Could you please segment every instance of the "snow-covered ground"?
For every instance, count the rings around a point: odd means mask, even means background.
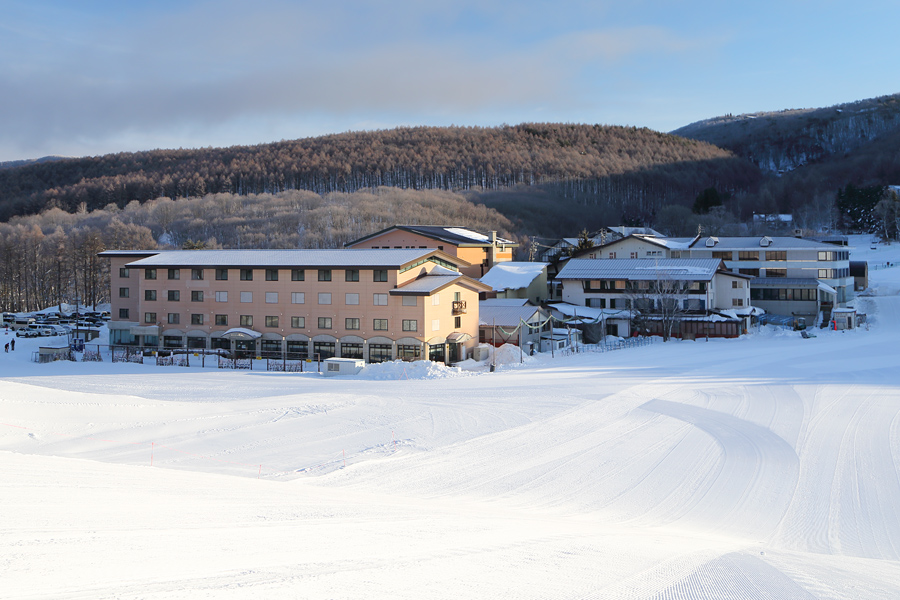
[[[30,355],[44,340],[17,339],[16,350],[0,357],[0,598],[565,598],[731,599],[746,598],[900,598],[900,266],[870,271],[872,295],[854,303],[869,316],[870,327],[844,333],[816,329],[817,338],[803,339],[795,332],[764,328],[740,339],[665,343],[614,352],[533,358],[520,365],[514,352],[506,355],[496,373],[442,368],[429,363],[372,366],[355,378],[105,363],[30,363]],[[855,239],[852,259],[900,264],[900,245],[871,249],[867,240]]]

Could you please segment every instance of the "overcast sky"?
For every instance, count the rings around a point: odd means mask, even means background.
[[[844,2],[801,0],[734,2],[681,0],[516,0],[382,0],[376,1],[202,0],[0,0],[0,161],[55,155],[79,156],[152,149],[253,144],[338,132],[412,125],[496,125],[533,121],[636,125],[666,131],[712,116],[789,108],[818,107],[899,92],[900,4],[897,0]]]

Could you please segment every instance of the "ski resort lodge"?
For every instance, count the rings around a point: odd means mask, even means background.
[[[478,294],[492,289],[460,272],[471,264],[438,249],[403,249],[331,250],[225,250],[107,251],[100,254],[111,262],[111,299],[110,344],[152,348],[224,349],[238,354],[275,357],[284,355],[355,358],[369,362],[423,358],[450,363],[466,359],[479,340]]]

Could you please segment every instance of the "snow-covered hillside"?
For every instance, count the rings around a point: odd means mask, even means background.
[[[874,295],[855,302],[869,316],[870,327],[846,332],[817,330],[815,339],[803,339],[795,332],[764,328],[740,339],[666,343],[602,354],[544,357],[501,366],[496,373],[453,370],[425,364],[375,366],[352,378],[103,363],[29,363],[36,340],[18,340],[15,352],[0,355],[0,548],[0,598],[647,598],[654,599],[757,598],[900,598],[900,372],[896,347],[900,328],[900,266],[870,271]],[[851,256],[878,264],[900,262],[900,246],[873,249],[859,238]]]

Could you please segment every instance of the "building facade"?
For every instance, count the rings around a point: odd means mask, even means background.
[[[218,349],[239,355],[313,357],[321,359],[333,356],[364,359],[369,362],[428,358],[449,363],[464,359],[478,338],[478,293],[490,288],[458,272],[466,263],[441,251],[426,249],[383,250],[268,250],[108,251],[100,254],[111,262],[111,299],[110,344],[167,349]]]
[[[750,277],[729,272],[719,259],[570,259],[557,277],[562,287],[562,300],[568,304],[612,311],[618,316],[622,311],[629,310],[636,312],[631,321],[640,321],[648,333],[657,333],[661,322],[680,322],[673,334],[677,337],[686,332],[703,334],[712,323],[711,336],[737,336],[749,326],[748,317],[741,316],[750,306]],[[611,335],[628,336],[632,330],[625,331],[619,322],[616,331],[607,331]]]

